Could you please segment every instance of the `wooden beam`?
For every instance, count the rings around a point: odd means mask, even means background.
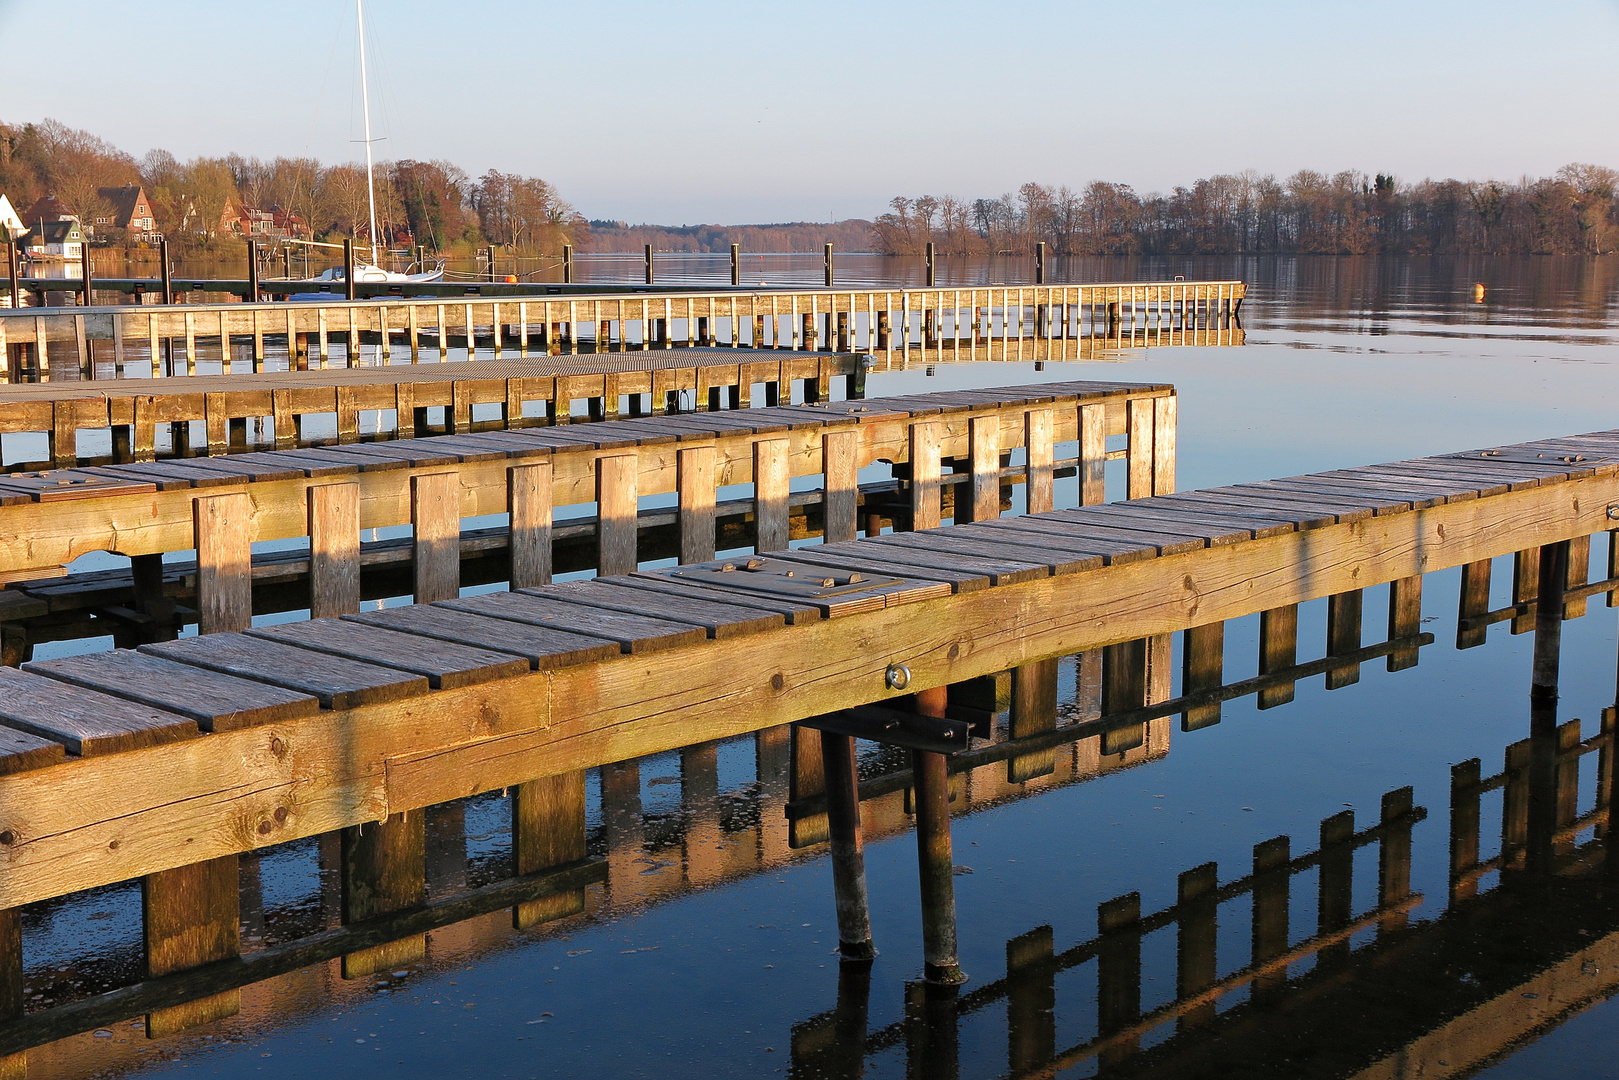
[[[390,815],[386,819],[345,829],[342,835],[341,874],[343,923],[358,923],[422,906],[426,899],[425,810],[417,809]],[[419,961],[425,957],[425,935],[415,934],[406,938],[343,955],[342,978],[361,978],[402,965]]]
[[[714,471],[715,451],[713,446],[697,446],[678,450],[677,478],[679,509],[680,563],[687,564],[706,562],[715,558],[715,505],[716,487]]]
[[[143,935],[147,974],[153,976],[164,976],[236,957],[239,953],[239,859],[234,853],[146,875],[143,884]],[[229,990],[185,1004],[151,1012],[145,1020],[148,1038],[158,1038],[240,1012],[240,991]]]
[[[252,511],[249,497],[243,492],[195,498],[194,503],[194,545],[197,555],[198,632],[202,634],[247,629],[252,618],[250,524]]]
[[[413,476],[411,483],[411,515],[413,530],[414,598],[417,603],[427,603],[459,597],[460,584],[461,489],[457,474],[447,472]]]
[[[312,485],[308,491],[310,551],[310,615],[311,619],[332,618],[359,611],[361,597],[360,574],[360,486],[356,483]]]
[[[755,550],[760,553],[784,550],[788,547],[789,535],[788,499],[790,486],[789,454],[791,441],[784,439],[768,439],[754,443]]]
[[[553,525],[553,467],[550,461],[512,467],[507,471],[510,513],[510,588],[517,589],[549,584],[553,573],[552,533]]]
[[[596,460],[598,519],[598,571],[603,576],[633,572],[637,569],[638,458],[635,454],[606,455]]]
[[[519,784],[514,790],[513,817],[513,851],[514,873],[521,878],[586,858],[586,773],[581,769]],[[584,911],[585,891],[581,888],[522,903],[513,908],[514,927],[521,929]]]

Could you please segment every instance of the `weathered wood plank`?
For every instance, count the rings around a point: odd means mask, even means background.
[[[411,480],[411,513],[414,541],[413,561],[415,578],[414,596],[416,603],[429,603],[459,596],[460,584],[461,486],[457,473],[447,472],[413,476]]]
[[[166,975],[233,958],[239,954],[239,856],[232,854],[152,873],[143,880],[143,936],[147,973],[152,976]],[[151,1012],[145,1020],[148,1038],[160,1038],[185,1029],[239,1013],[240,990],[228,990],[181,1005]]]
[[[677,480],[679,511],[680,563],[685,564],[705,562],[715,557],[715,449],[711,446],[696,446],[679,449],[677,457]]]
[[[350,615],[346,619],[392,630],[524,656],[535,670],[594,662],[620,655],[620,642],[499,618],[492,618],[451,609],[440,605],[409,605],[401,607]]]
[[[754,443],[754,486],[755,550],[760,553],[773,552],[787,548],[789,539],[788,502],[790,478],[789,463],[790,442],[786,439],[766,439]]]
[[[631,454],[604,456],[596,459],[596,499],[598,507],[598,569],[603,575],[633,572],[637,567],[639,477],[638,458]]]
[[[315,696],[325,708],[346,709],[423,694],[429,689],[428,680],[421,676],[236,633],[214,635],[141,645],[142,653],[223,674],[232,675]]]
[[[508,593],[495,593],[442,603],[442,607],[571,632],[618,642],[626,653],[639,654],[654,652],[707,640],[707,633],[701,627],[625,613],[600,610],[563,600],[571,593],[553,594],[559,586],[548,586],[541,590],[525,590]]]
[[[549,461],[515,467],[508,470],[508,484],[510,512],[510,581],[512,589],[549,584],[553,570],[552,547],[553,507],[553,465]]]
[[[528,658],[507,652],[497,651],[345,620],[313,619],[250,630],[249,635],[303,648],[409,672],[426,677],[432,689],[446,689],[519,675],[532,669]]]
[[[514,788],[513,821],[513,867],[515,875],[526,876],[586,858],[586,773],[576,770],[523,783]],[[584,911],[586,891],[581,888],[522,903],[513,908],[514,927],[521,929]]]
[[[26,663],[22,669],[192,718],[204,731],[225,732],[296,719],[319,713],[320,701],[314,696],[218,673],[134,651],[118,650]]]
[[[8,727],[60,743],[76,755],[87,756],[119,752],[199,736],[196,720],[109,696],[26,671],[0,667],[0,718]]]
[[[251,625],[252,611],[251,574],[251,503],[246,492],[196,498],[194,506],[195,547],[197,554],[198,633],[206,634],[244,629]]]
[[[360,486],[356,483],[312,485],[308,490],[308,510],[310,546],[310,617],[314,619],[333,618],[359,610],[361,598],[360,571]]]

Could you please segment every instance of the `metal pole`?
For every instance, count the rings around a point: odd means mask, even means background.
[[[929,240],[926,244],[925,252],[926,268],[926,286],[930,288],[935,286],[936,278],[935,245]]]
[[[248,301],[256,303],[260,300],[259,281],[259,271],[257,241],[248,238],[247,243],[248,275]]]
[[[833,287],[834,283],[834,275],[833,244],[829,242],[824,245],[824,258],[825,286],[829,288]]]
[[[8,258],[8,271],[11,308],[16,309],[21,307],[17,251],[15,239],[11,237],[8,231],[6,243]]]
[[[486,249],[488,264],[487,268],[488,274],[488,280],[492,283],[497,281],[495,258],[495,249],[493,245],[489,245]]]
[[[730,257],[731,283],[733,287],[740,286],[740,245],[734,243],[730,245]]]
[[[1036,244],[1035,255],[1035,284],[1045,284],[1046,252],[1046,242],[1041,241]]]
[[[654,268],[653,249],[651,245],[647,244],[644,249],[645,269],[645,280],[646,284],[650,285],[654,283]]]
[[[1530,700],[1531,704],[1531,732],[1552,730],[1556,727],[1561,633],[1569,551],[1569,541],[1562,541],[1540,547],[1538,594],[1536,603]]]
[[[564,285],[573,283],[574,263],[574,249],[572,244],[563,246],[563,262],[562,271]]]
[[[840,954],[844,961],[870,961],[876,954],[871,937],[868,896],[863,856],[863,847],[854,738],[822,730],[821,743],[826,792],[831,862]]]
[[[292,275],[291,266],[291,246],[283,247],[283,273],[285,278],[291,279]]]
[[[93,285],[91,262],[91,250],[87,236],[81,243],[82,306],[90,306],[92,302],[91,296]]]
[[[354,243],[352,238],[345,238],[343,242],[346,298],[351,301],[356,299]]]
[[[957,955],[956,913],[953,890],[953,860],[949,816],[949,783],[947,761],[943,754],[915,750],[911,751],[923,928],[924,976],[929,983],[952,985],[967,981]],[[947,687],[940,687],[915,694],[915,710],[922,715],[944,717],[947,703]]]
[[[168,240],[162,239],[159,245],[160,260],[161,266],[160,272],[163,304],[168,305],[174,304],[174,296],[171,277]]]

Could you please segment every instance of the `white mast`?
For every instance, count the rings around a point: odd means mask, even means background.
[[[377,225],[374,187],[372,142],[369,111],[362,0],[356,0],[362,91],[366,161],[372,264],[379,265],[377,245]]]

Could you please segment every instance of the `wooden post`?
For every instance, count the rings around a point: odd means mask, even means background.
[[[174,301],[168,245],[168,241],[164,239],[159,241],[160,269],[160,275],[163,305],[172,305]]]
[[[924,979],[932,984],[957,985],[966,981],[957,956],[956,914],[953,887],[953,860],[949,816],[949,782],[947,760],[943,754],[911,750],[923,931]],[[939,687],[914,694],[915,711],[924,716],[944,717],[947,706],[947,687]]]
[[[1054,417],[1051,409],[1037,409],[1027,412],[1025,419],[1025,494],[1026,512],[1032,514],[1045,513],[1054,510]]]
[[[715,520],[715,449],[712,445],[680,449],[677,458],[677,485],[679,509],[680,564],[706,563],[715,557],[716,543]]]
[[[789,801],[796,801],[826,793],[826,784],[822,744],[818,731],[794,723],[791,728],[789,751]],[[795,850],[825,842],[830,838],[829,817],[825,812],[788,819],[788,840],[790,849]]]
[[[515,875],[525,876],[586,858],[586,773],[582,769],[519,784],[513,791],[513,858]],[[520,929],[581,912],[586,908],[584,888],[515,905],[513,909],[513,926]]]
[[[644,249],[645,273],[645,283],[649,285],[654,284],[655,281],[653,249],[651,244],[645,244]]]
[[[1319,839],[1318,933],[1324,935],[1332,933],[1348,925],[1353,913],[1353,864],[1354,850],[1349,841],[1355,833],[1354,812],[1351,808],[1321,821]],[[1336,965],[1348,957],[1350,949],[1347,940],[1318,951],[1317,970],[1324,970],[1328,964]]]
[[[1563,595],[1568,571],[1569,541],[1562,541],[1540,547],[1538,557],[1538,589],[1534,614],[1534,631],[1531,694],[1531,732],[1555,726],[1558,692]]]
[[[936,284],[936,269],[935,246],[930,240],[925,247],[925,282],[927,288],[934,288]]]
[[[1154,494],[1154,420],[1155,410],[1153,398],[1133,398],[1126,402],[1128,436],[1127,457],[1127,499],[1147,498]]]
[[[1259,647],[1259,674],[1263,675],[1296,665],[1298,609],[1296,604],[1261,612]],[[1295,694],[1295,684],[1289,683],[1260,690],[1257,699],[1257,708],[1264,710],[1293,701]]]
[[[1036,1070],[1052,1061],[1056,1052],[1056,966],[1052,926],[1041,926],[1006,942],[1008,1045],[1009,1074],[1017,1076]]]
[[[940,527],[942,517],[940,429],[936,422],[912,423],[910,430],[909,451],[911,474],[911,528],[916,531]]]
[[[788,455],[790,450],[790,439],[762,439],[754,444],[754,483],[755,551],[761,553],[787,549],[789,539],[789,509],[788,502],[790,479]]]
[[[1362,630],[1362,604],[1363,594],[1361,590],[1353,590],[1328,597],[1327,637],[1326,650],[1329,657],[1357,651],[1361,646]],[[1327,689],[1332,690],[1358,682],[1360,671],[1358,663],[1329,669],[1324,682]]]
[[[1079,407],[1080,448],[1079,477],[1081,505],[1099,505],[1105,501],[1106,432],[1106,405],[1090,404]]]
[[[362,922],[423,905],[426,896],[425,813],[422,808],[392,815],[383,821],[342,829],[341,851],[342,919],[345,924]],[[361,978],[425,958],[425,934],[417,934],[403,939],[353,952],[342,957],[342,978]]]
[[[1565,585],[1569,590],[1588,584],[1589,574],[1590,536],[1586,535],[1570,539],[1566,581]],[[1587,601],[1585,596],[1566,600],[1562,616],[1565,620],[1583,617],[1587,610]]]
[[[1000,517],[1000,421],[998,415],[976,416],[969,420],[970,472],[970,496],[964,500],[958,492],[955,501],[955,519],[956,523],[992,521]]]
[[[865,872],[854,737],[822,731],[820,736],[827,805],[827,815],[836,917],[839,935],[839,952],[843,960],[869,962],[875,955],[871,932]]]
[[[572,284],[574,276],[574,250],[573,245],[569,244],[563,247],[562,279],[564,284]]]
[[[252,607],[251,572],[251,500],[246,492],[197,497],[193,502],[194,544],[197,554],[197,601],[199,634],[245,630],[251,625]]]
[[[1407,578],[1399,578],[1389,583],[1389,639],[1413,637],[1422,632],[1422,574],[1417,574]],[[1400,671],[1417,666],[1417,649],[1397,649],[1388,655],[1388,670]]]
[[[859,492],[857,453],[860,435],[854,431],[842,431],[822,435],[823,481],[824,543],[834,543],[856,539]]]
[[[1012,700],[1009,715],[1009,737],[1013,740],[1052,730],[1057,726],[1059,659],[1054,657],[1012,668]],[[1044,750],[1008,758],[1007,769],[1008,783],[1019,783],[1053,773],[1055,766],[1055,750]]]
[[[411,507],[413,534],[414,602],[419,604],[457,598],[460,590],[460,564],[461,492],[457,473],[449,472],[412,476],[411,481]]]
[[[1179,874],[1176,903],[1180,910],[1177,920],[1177,999],[1186,999],[1213,983],[1217,976],[1217,900],[1218,876],[1217,863],[1210,862]],[[1183,1030],[1211,1021],[1215,1015],[1215,1003],[1211,1001],[1180,1014],[1176,1029]]]
[[[310,615],[311,619],[334,618],[359,611],[361,598],[360,567],[360,486],[357,482],[311,486],[307,492],[308,526],[310,541]]]
[[[487,264],[487,277],[490,284],[498,281],[495,258],[495,247],[489,244],[486,248]],[[497,342],[499,341],[500,328],[497,321],[494,330]]]
[[[1512,633],[1524,635],[1535,628],[1535,598],[1539,595],[1537,588],[1540,582],[1540,548],[1531,548],[1526,551],[1515,552],[1512,557],[1512,603],[1526,605],[1528,610],[1519,613],[1512,618]]]
[[[8,262],[8,273],[10,305],[13,310],[20,309],[22,305],[19,279],[17,253],[15,240],[10,237],[8,232],[6,243]]]
[[[827,288],[833,288],[834,282],[833,243],[827,242],[824,246],[824,283]]]
[[[142,889],[144,951],[148,976],[158,977],[233,958],[239,954],[239,861],[237,855],[229,855],[145,876]],[[230,990],[147,1014],[146,1027],[148,1038],[157,1038],[239,1013],[240,990]]]
[[[0,1023],[8,1023],[21,1017],[24,1012],[24,971],[21,908],[0,909]],[[20,1051],[9,1055],[0,1056],[0,1080],[27,1080],[27,1051]],[[10,246],[11,242],[8,234],[5,242]]]
[[[1411,870],[1413,789],[1408,786],[1388,792],[1382,797],[1380,819],[1382,833],[1379,844],[1378,906],[1383,907],[1395,904],[1409,896]],[[1404,911],[1387,913],[1379,922],[1379,934],[1406,926],[1409,915]]]
[[[549,461],[513,467],[508,470],[508,496],[510,516],[510,588],[517,589],[549,584],[552,576],[553,466]]]
[[[732,243],[730,247],[730,261],[731,283],[733,287],[740,286],[740,254],[739,245]],[[735,330],[735,323],[733,319],[733,340],[737,337]],[[754,345],[757,347],[757,338]]]
[[[81,244],[81,266],[82,306],[93,306],[92,296],[93,282],[91,248],[87,240]],[[88,358],[81,356],[81,363],[87,362]]]
[[[1468,629],[1464,620],[1486,614],[1489,610],[1492,561],[1487,559],[1462,565],[1458,616],[1457,649],[1463,649],[1485,644],[1487,634],[1487,625]]]
[[[258,249],[256,240],[249,238],[246,242],[248,278],[248,291],[246,299],[251,303],[256,303],[260,301]]]
[[[1137,639],[1105,646],[1102,651],[1102,715],[1106,716],[1142,708],[1148,703],[1148,639]],[[1107,755],[1121,754],[1144,744],[1146,728],[1140,722],[1106,732],[1102,735],[1102,754]]]
[[[598,517],[598,573],[603,576],[634,572],[637,568],[638,455],[632,454],[602,456],[596,460]]]
[[[1183,633],[1182,695],[1188,695],[1219,688],[1224,684],[1223,664],[1224,622],[1218,622],[1185,629]],[[1191,708],[1182,713],[1182,731],[1193,731],[1219,723],[1221,718],[1221,707],[1219,703]]]
[[[354,253],[354,247],[352,238],[345,238],[343,242],[343,250],[346,299],[353,302],[356,298],[355,264]]]
[[[1045,284],[1046,270],[1046,242],[1042,241],[1035,244],[1035,285],[1041,285]]]

